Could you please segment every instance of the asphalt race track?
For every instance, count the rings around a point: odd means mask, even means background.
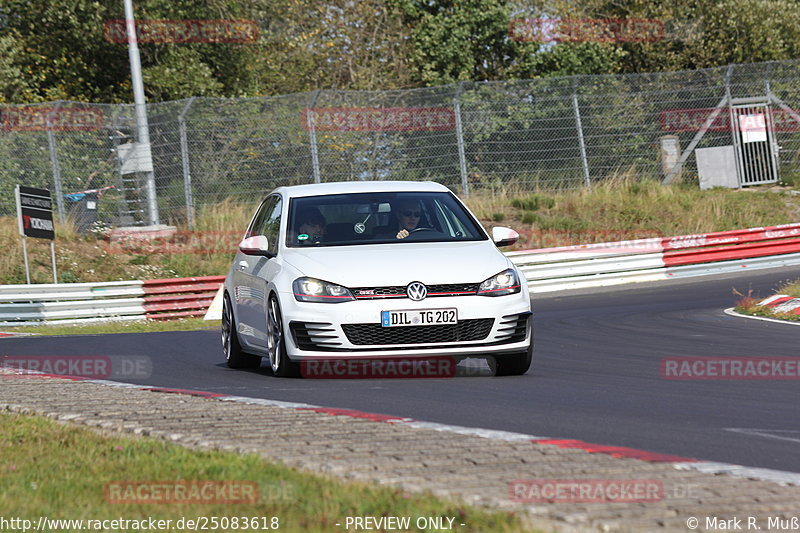
[[[536,339],[533,368],[524,377],[462,377],[450,379],[312,380],[274,378],[264,365],[259,371],[235,371],[224,366],[218,333],[214,331],[86,336],[8,338],[2,341],[2,355],[23,356],[68,355],[149,356],[154,364],[151,378],[126,382],[289,401],[402,416],[422,420],[630,447],[700,459],[800,472],[800,380],[681,381],[662,379],[660,362],[663,357],[698,356],[733,357],[800,357],[800,326],[731,317],[722,312],[736,301],[733,289],[767,297],[780,282],[797,277],[796,267],[716,277],[625,286],[618,288],[534,296]]]

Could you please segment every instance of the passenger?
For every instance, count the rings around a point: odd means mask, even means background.
[[[326,222],[324,217],[317,207],[306,207],[299,210],[295,217],[296,239],[299,244],[306,245],[311,245],[320,243],[324,238],[326,231]]]

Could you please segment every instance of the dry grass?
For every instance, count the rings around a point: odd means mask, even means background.
[[[741,191],[721,189],[701,191],[694,185],[661,186],[658,182],[638,180],[630,172],[612,178],[591,188],[557,193],[541,191],[534,194],[511,187],[496,187],[473,194],[466,202],[486,227],[501,225],[515,228],[523,236],[513,249],[528,249],[574,244],[700,233],[795,222],[800,220],[800,197],[758,189]],[[227,272],[238,240],[251,218],[255,205],[228,201],[204,207],[197,213],[196,230],[179,246],[145,249],[121,249],[93,236],[80,237],[70,225],[57,225],[56,255],[60,282],[85,282],[223,274]],[[0,284],[25,283],[22,249],[14,218],[0,218],[0,244],[6,252],[0,259]],[[33,283],[52,283],[48,241],[28,239]]]
[[[468,204],[486,226],[502,225],[513,227],[523,236],[516,249],[536,248],[574,244],[701,233],[796,222],[800,219],[800,197],[786,193],[755,189],[743,190],[716,189],[701,191],[694,185],[661,186],[658,182],[637,180],[628,175],[621,175],[589,188],[553,194],[541,193],[520,195],[518,191],[496,192],[470,198]]]

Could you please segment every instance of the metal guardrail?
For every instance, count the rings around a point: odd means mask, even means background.
[[[746,267],[753,269],[800,264],[800,223],[702,234],[592,244],[506,253],[526,276],[530,290],[535,293],[569,289],[598,287],[637,282],[653,281],[730,272]]]
[[[62,284],[0,285],[0,326],[36,325],[52,321],[63,323],[95,322],[99,319],[168,319],[204,315],[225,276],[209,276],[205,277],[136,281]]]
[[[129,296],[134,297],[143,295],[142,281],[121,281],[117,282],[81,283],[58,284],[0,285],[0,304],[7,302],[34,301],[55,301],[99,299],[122,296]]]
[[[664,280],[737,271],[745,267],[753,269],[800,264],[800,223],[786,225],[694,235],[634,240],[512,252],[505,254],[525,273],[531,293],[539,293],[560,290],[609,286],[627,283]],[[0,326],[39,324],[43,321],[88,322],[100,319],[132,319],[136,318],[167,319],[205,315],[223,281],[225,276],[207,276],[202,277],[116,282],[65,284],[14,285],[0,286]]]

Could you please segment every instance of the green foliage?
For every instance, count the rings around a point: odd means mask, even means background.
[[[411,58],[418,81],[428,85],[445,84],[460,81],[501,79],[514,60],[514,46],[508,37],[510,10],[507,2],[500,0],[477,0],[432,2],[410,0],[403,3],[407,23],[412,29],[411,39],[413,43]]]
[[[202,96],[255,96],[293,93],[325,88],[369,90],[460,82],[591,74],[666,71],[800,57],[800,13],[794,0],[754,0],[744,9],[738,0],[676,0],[672,2],[588,0],[579,4],[558,0],[524,5],[510,0],[333,0],[322,3],[311,0],[181,0],[139,0],[135,6],[137,20],[246,20],[258,27],[258,37],[251,42],[183,43],[139,43],[147,96],[152,101]],[[127,44],[109,40],[104,32],[109,21],[125,18],[120,0],[50,0],[46,1],[4,0],[0,5],[0,102],[24,103],[57,100],[120,102],[132,100]],[[512,38],[508,31],[513,20],[524,17],[559,19],[648,19],[663,25],[664,35],[650,42],[529,42]]]
[[[21,101],[29,87],[27,79],[20,64],[21,52],[21,44],[17,36],[12,33],[4,35],[0,35],[0,102],[13,101]]]

